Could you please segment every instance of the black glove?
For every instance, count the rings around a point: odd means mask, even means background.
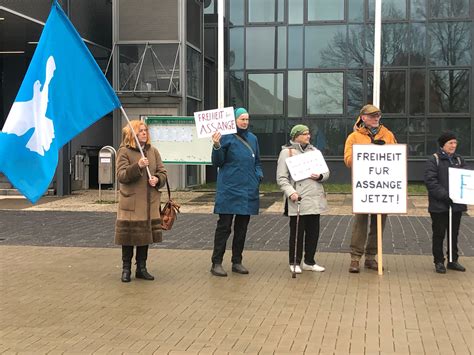
[[[454,203],[453,201],[449,196],[446,201],[451,207]]]

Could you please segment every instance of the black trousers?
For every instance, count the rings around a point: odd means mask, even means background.
[[[320,214],[316,215],[300,215],[299,219],[296,255],[296,264],[300,264],[302,260],[303,248],[303,239],[304,241],[304,260],[305,264],[310,265],[316,264],[314,257],[316,252],[320,228]],[[289,248],[289,263],[294,265],[295,251],[295,244],[297,216],[290,216],[290,220],[289,225],[290,229]]]
[[[147,259],[149,246],[147,245],[143,245],[145,246],[137,246],[136,249],[136,261],[146,261]],[[131,262],[131,261],[133,257],[133,251],[134,247],[132,246],[127,246],[123,245],[122,248],[122,260],[126,262]]]
[[[432,251],[434,259],[434,263],[443,263],[445,259],[443,249],[443,244],[445,236],[449,236],[448,232],[449,226],[449,212],[445,212],[441,213],[430,213],[432,221],[432,229],[433,233],[432,246]],[[458,261],[458,237],[462,212],[452,212],[452,257],[453,261]],[[449,261],[449,241],[447,244],[447,255]]]
[[[230,214],[219,214],[219,218],[217,224],[215,232],[213,253],[211,260],[213,264],[220,264],[222,263],[227,241],[231,233],[231,228],[234,215]],[[246,235],[250,217],[249,215],[235,215],[234,228],[234,233],[232,245],[232,264],[240,264],[242,261],[242,255],[245,243]]]

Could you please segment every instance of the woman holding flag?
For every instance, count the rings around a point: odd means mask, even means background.
[[[131,262],[133,255],[133,249],[136,245],[136,278],[148,280],[154,280],[153,276],[148,273],[146,266],[149,244],[162,241],[161,221],[159,212],[160,200],[160,193],[157,188],[164,186],[167,176],[158,150],[151,146],[148,128],[144,122],[137,120],[132,120],[122,131],[123,141],[117,153],[116,163],[117,171],[117,178],[120,183],[120,191],[115,234],[115,243],[122,246],[122,259],[123,263],[122,282],[131,282]],[[150,178],[147,173],[147,168],[150,172]],[[138,141],[140,147],[136,146]]]

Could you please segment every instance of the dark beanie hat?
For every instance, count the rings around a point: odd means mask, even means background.
[[[448,132],[443,132],[439,138],[438,139],[439,146],[442,147],[446,144],[445,143],[451,140],[456,139],[456,137],[454,133],[450,131],[446,131]]]

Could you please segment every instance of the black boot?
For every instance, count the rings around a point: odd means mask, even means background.
[[[131,280],[131,261],[123,261],[123,267],[121,279],[122,282],[130,282]]]
[[[137,246],[137,250],[136,259],[137,262],[136,277],[137,278],[148,280],[154,280],[154,277],[150,274],[148,272],[146,268],[146,263],[148,252],[148,245],[143,245],[145,246]]]
[[[131,262],[133,255],[133,246],[122,246],[122,255],[123,267],[121,279],[122,282],[130,282],[131,280]]]
[[[148,280],[154,280],[154,276],[153,276],[150,274],[148,272],[146,268],[146,261],[144,260],[139,260],[138,262],[137,260],[136,278],[139,279],[137,278]]]

